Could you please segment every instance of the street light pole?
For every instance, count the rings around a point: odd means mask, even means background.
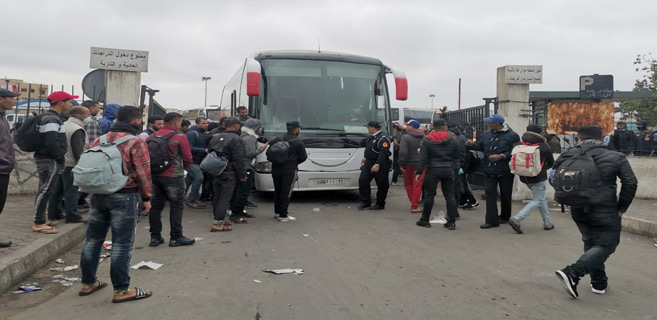
[[[435,97],[435,94],[430,94],[429,96],[431,99],[431,109],[433,109],[433,101]]]
[[[205,91],[204,110],[207,109],[207,81],[212,79],[210,78],[212,77],[204,77],[206,76],[202,77],[202,81],[206,82],[205,83]]]

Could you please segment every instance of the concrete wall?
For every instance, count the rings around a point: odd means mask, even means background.
[[[628,157],[631,166],[638,180],[639,185],[636,196],[637,198],[648,199],[657,199],[657,177],[657,158],[637,157]],[[516,177],[514,185],[513,199],[518,200],[531,199],[532,195],[531,191],[527,187],[524,183],[520,182],[518,177]],[[554,190],[550,185],[548,188],[548,199],[554,199]],[[618,190],[620,190],[620,179],[618,182]],[[559,155],[555,154],[555,160]]]

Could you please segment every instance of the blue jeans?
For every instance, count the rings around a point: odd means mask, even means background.
[[[203,173],[200,168],[200,165],[196,164],[191,164],[187,169],[187,176],[185,180],[187,190],[191,185],[191,192],[189,193],[188,200],[189,202],[193,202],[199,199],[199,194],[200,188],[203,183],[204,177]]]
[[[517,214],[514,217],[515,220],[520,221],[524,220],[531,212],[538,207],[540,213],[542,217],[544,226],[551,226],[552,224],[549,216],[549,212],[547,202],[547,181],[542,181],[540,182],[527,184],[527,187],[532,191],[533,197],[531,201]]]
[[[139,193],[121,194],[116,193],[107,195],[95,195],[91,196],[90,211],[86,239],[82,251],[81,258],[82,284],[92,284],[96,282],[96,274],[102,246],[109,228],[112,232],[112,250],[110,274],[114,290],[126,290],[130,285],[129,267],[132,256],[130,252],[133,248],[134,237],[137,219],[137,209],[140,199]]]
[[[606,285],[608,279],[605,272],[605,262],[612,253],[614,252],[620,241],[621,223],[621,217],[618,216],[618,211],[614,209],[608,210],[601,210],[595,209],[585,210],[582,208],[571,208],[572,217],[579,229],[584,243],[584,254],[578,259],[576,263],[570,266],[572,273],[578,277],[582,277],[589,273],[592,284],[602,284]]]

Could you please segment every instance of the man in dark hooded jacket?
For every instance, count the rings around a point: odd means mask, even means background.
[[[542,129],[540,126],[532,124],[527,127],[527,131],[523,135],[520,143],[533,146],[537,145],[540,153],[540,161],[543,165],[539,174],[534,177],[526,177],[520,176],[520,181],[526,184],[531,191],[533,196],[531,201],[516,215],[509,221],[509,225],[519,234],[524,233],[521,229],[520,224],[532,211],[538,207],[543,220],[544,230],[550,230],[554,228],[549,216],[547,201],[547,171],[551,168],[554,163],[554,159],[551,147],[546,142],[546,138],[541,135]]]
[[[114,124],[114,120],[116,119],[116,114],[121,105],[116,104],[108,104],[103,113],[103,117],[102,118],[98,120],[102,133],[103,134],[107,134]]]
[[[592,157],[596,165],[600,181],[599,187],[592,192],[592,197],[585,206],[571,206],[571,214],[581,233],[585,252],[575,263],[555,272],[563,285],[566,292],[574,298],[578,298],[577,285],[580,278],[588,274],[591,278],[591,289],[594,294],[605,294],[608,283],[604,263],[615,250],[620,241],[621,224],[622,216],[628,209],[632,202],[638,187],[638,183],[629,162],[623,153],[607,150],[607,145],[602,142],[602,129],[598,126],[590,125],[579,128],[578,133],[581,142],[577,147],[566,152],[557,159],[551,172],[551,177],[562,168],[562,164],[569,158],[578,153],[584,152]],[[617,195],[617,181],[620,177],[621,186],[620,193]]]
[[[424,180],[423,191],[425,195],[424,206],[421,219],[416,223],[418,226],[431,227],[429,220],[434,203],[434,199],[438,183],[440,183],[442,188],[442,192],[445,198],[447,207],[447,223],[443,226],[450,230],[455,230],[455,220],[458,215],[457,203],[455,197],[455,173],[454,168],[458,166],[460,157],[459,143],[452,133],[447,132],[447,123],[442,118],[433,122],[434,132],[423,139],[420,149],[420,160],[416,170],[416,180],[419,181],[425,168],[427,169]]]
[[[514,145],[521,139],[509,126],[505,124],[505,120],[503,116],[495,114],[490,117],[484,119],[490,130],[484,132],[476,142],[469,141],[465,144],[472,149],[484,152],[484,157],[481,164],[485,174],[486,216],[485,224],[481,225],[480,228],[487,229],[495,227],[499,227],[500,223],[507,223],[511,217],[512,205],[512,193],[514,178],[515,177],[510,171],[508,164],[511,157],[511,152]],[[501,202],[501,212],[498,217],[497,196],[498,185],[500,190]]]
[[[626,155],[630,155],[634,148],[634,140],[635,135],[633,131],[627,129],[625,121],[618,121],[617,124],[617,128],[611,138],[611,144],[612,150],[621,152]]]

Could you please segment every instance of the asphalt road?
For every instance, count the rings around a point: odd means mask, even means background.
[[[260,206],[250,211],[258,216],[247,225],[236,225],[230,233],[210,233],[211,210],[186,209],[184,219],[185,236],[204,238],[191,247],[148,247],[147,219],[139,224],[132,262],[151,261],[165,264],[158,270],[135,270],[131,272],[133,285],[152,290],[155,294],[149,299],[117,305],[111,303],[111,287],[87,297],[78,297],[79,283],[66,288],[53,284],[45,284],[44,291],[20,295],[4,295],[5,318],[18,319],[399,319],[657,319],[657,269],[654,262],[657,251],[651,239],[623,233],[620,247],[608,262],[609,287],[606,295],[595,295],[589,290],[587,277],[580,282],[580,299],[574,300],[565,293],[553,272],[578,259],[582,249],[579,232],[569,216],[556,210],[551,212],[556,229],[544,231],[537,211],[523,223],[524,235],[515,234],[507,224],[491,230],[479,230],[484,214],[483,205],[472,211],[462,211],[455,231],[449,231],[438,225],[430,229],[414,226],[419,215],[410,213],[403,187],[391,187],[388,205],[385,211],[356,211],[356,192],[323,192],[294,194],[290,212],[299,219],[295,222],[279,223],[273,219],[271,196],[259,195],[253,197]],[[302,268],[304,275],[273,275],[262,269]],[[109,261],[104,261],[99,268],[99,279],[109,282]],[[68,253],[67,259],[78,259],[78,246]],[[438,197],[434,213],[444,207],[444,201]],[[513,208],[516,212],[522,207],[518,202]]]

